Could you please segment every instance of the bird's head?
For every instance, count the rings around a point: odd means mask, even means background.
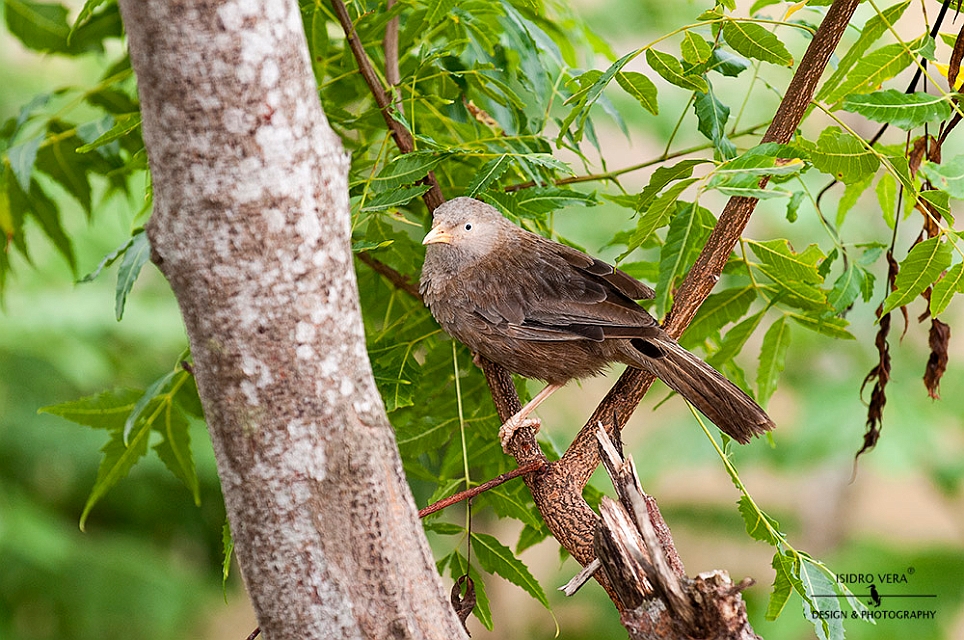
[[[449,201],[438,207],[434,212],[433,226],[422,242],[429,252],[449,255],[463,266],[467,266],[487,256],[503,244],[506,237],[513,230],[514,225],[492,206],[472,198],[460,197]]]

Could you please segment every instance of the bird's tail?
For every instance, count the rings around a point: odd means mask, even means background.
[[[724,432],[744,445],[753,436],[761,435],[774,427],[774,423],[759,405],[742,390],[705,362],[680,346],[668,337],[661,336],[652,338],[636,338],[629,341],[635,366],[648,370],[662,380],[668,386],[681,395],[712,421]]]

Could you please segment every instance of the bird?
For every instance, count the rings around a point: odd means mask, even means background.
[[[544,381],[548,385],[500,428],[500,440],[505,451],[515,431],[524,426],[540,427],[539,420],[527,418],[543,400],[570,381],[600,375],[613,363],[622,363],[654,374],[735,440],[744,444],[775,427],[773,421],[752,398],[708,364],[679,345],[637,301],[655,297],[653,289],[606,262],[517,226],[491,205],[470,197],[457,197],[434,209],[432,227],[422,241],[426,248],[419,286],[423,300],[442,328],[478,355],[522,377]]]

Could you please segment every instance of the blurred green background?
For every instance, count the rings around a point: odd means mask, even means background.
[[[173,365],[186,342],[171,291],[153,267],[147,265],[130,298],[123,322],[114,321],[112,271],[90,284],[76,285],[67,264],[42,241],[36,241],[30,266],[15,256],[16,277],[8,282],[0,323],[0,639],[90,639],[245,638],[255,624],[238,580],[229,581],[225,599],[221,586],[220,532],[224,517],[211,449],[202,425],[196,425],[193,440],[202,486],[202,507],[195,507],[184,487],[151,456],[94,508],[84,533],[76,525],[99,464],[104,435],[37,412],[37,408],[118,386],[145,387]],[[942,385],[943,401],[930,401],[921,381],[927,356],[926,327],[913,319],[905,340],[896,341],[904,323],[897,319],[892,337],[893,374],[880,445],[862,459],[852,482],[853,455],[860,446],[867,411],[859,395],[861,381],[876,360],[872,309],[858,308],[849,316],[857,342],[838,342],[800,330],[795,331],[781,385],[768,408],[779,426],[773,448],[759,441],[734,453],[741,475],[758,504],[779,521],[793,544],[825,561],[838,573],[895,574],[907,582],[876,585],[882,595],[936,595],[929,600],[899,600],[906,608],[936,610],[935,619],[846,624],[850,638],[964,638],[964,343],[952,337],[950,363]],[[674,398],[652,411],[666,391],[655,387],[624,433],[647,490],[658,498],[690,574],[724,568],[736,581],[751,575],[758,583],[745,593],[754,627],[766,639],[813,638],[796,596],[776,623],[763,620],[771,577],[771,548],[748,539],[735,508],[738,494],[682,402]],[[624,633],[605,595],[592,584],[567,602],[553,590],[577,571],[572,560],[560,562],[557,545],[547,541],[522,555],[551,596],[562,638],[623,637]],[[78,62],[24,52],[5,30],[0,33],[0,121],[13,115],[37,92],[86,83],[101,71],[96,57]],[[584,0],[579,11],[622,53],[681,23],[675,14],[694,16],[704,4]],[[126,241],[141,202],[117,196],[96,205],[97,214],[90,222],[72,199],[51,187],[61,200],[83,275],[93,269],[105,254]],[[493,577],[487,587],[495,617],[495,632],[471,626],[475,638],[552,638],[556,627],[551,615],[512,586]],[[639,117],[629,141],[613,126],[598,122],[610,166],[625,166],[656,155],[684,104],[665,103],[660,118]],[[616,375],[557,393],[541,412],[549,437],[562,449]],[[602,245],[625,220],[606,207],[558,213],[556,223],[566,236],[611,259]],[[803,239],[821,236],[816,218],[787,223],[780,205],[762,205],[749,232]],[[763,121],[780,99],[748,105],[743,123]],[[844,227],[848,242],[875,231],[861,228],[860,206]],[[957,298],[943,318],[956,330],[964,325],[964,302]],[[518,530],[497,521],[475,524],[509,542]],[[853,584],[852,589],[866,600],[869,584]],[[626,187],[645,183],[645,173],[626,180]],[[719,90],[739,92],[741,79]],[[879,301],[883,266],[877,265]],[[701,202],[718,213],[721,203]],[[604,477],[593,482],[605,490]]]

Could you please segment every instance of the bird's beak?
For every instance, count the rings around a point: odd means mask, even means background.
[[[453,238],[452,235],[440,227],[437,226],[432,228],[424,238],[422,242],[423,245],[434,244],[439,243],[450,244]]]

